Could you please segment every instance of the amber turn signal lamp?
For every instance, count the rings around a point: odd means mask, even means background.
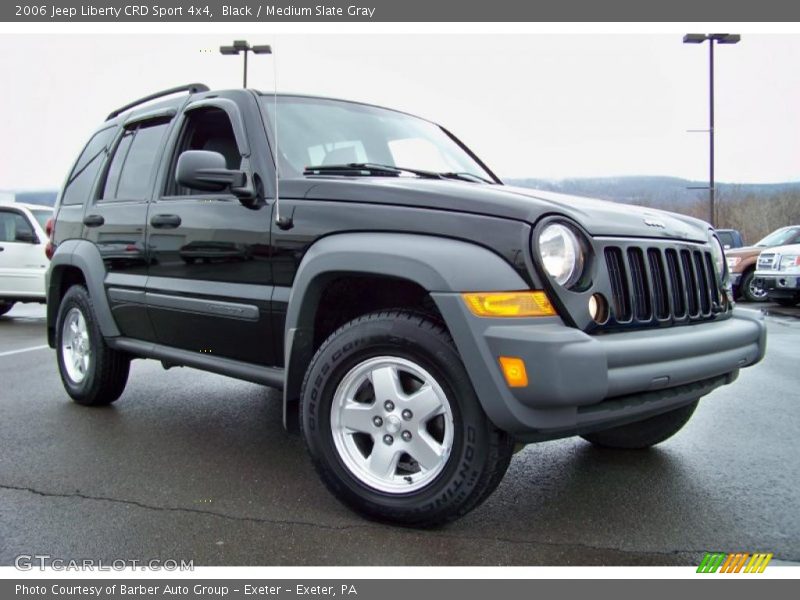
[[[524,361],[521,358],[500,356],[498,360],[501,366],[504,376],[509,387],[526,387],[528,384],[528,379]]]
[[[543,291],[526,291],[522,292],[490,292],[468,293],[461,294],[473,314],[482,317],[529,317],[556,316],[556,311]]]

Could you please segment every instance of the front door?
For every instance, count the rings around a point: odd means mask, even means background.
[[[237,115],[224,108],[206,103],[201,107],[187,111],[171,145],[171,153],[159,195],[149,209],[147,245],[150,261],[147,294],[148,313],[160,343],[172,347],[271,367],[274,363],[270,318],[271,273],[269,257],[270,207],[248,208],[230,193],[209,193],[178,186],[174,172],[178,157],[184,150],[203,150],[217,152],[224,156],[229,169],[243,168],[243,157],[231,122]]]

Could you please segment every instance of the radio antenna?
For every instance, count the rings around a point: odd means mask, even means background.
[[[280,198],[279,147],[278,106],[277,95],[278,91],[277,64],[276,56],[269,46],[272,59],[273,71],[273,127],[274,143],[275,173],[275,223],[280,229],[285,230],[291,229],[293,225],[293,219],[289,216],[281,216],[280,209]]]

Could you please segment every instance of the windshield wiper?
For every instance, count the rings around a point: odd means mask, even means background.
[[[437,173],[429,171],[386,165],[375,163],[348,163],[346,164],[320,165],[306,167],[303,172],[304,175],[339,174],[357,176],[361,175],[384,176],[399,176],[404,173],[410,173],[419,177],[439,179],[444,177]]]
[[[348,163],[341,164],[309,166],[304,169],[303,175],[337,174],[357,176],[361,175],[382,176],[399,176],[404,173],[409,173],[422,178],[437,179],[448,179],[493,184],[494,182],[469,172],[438,172],[374,163]]]
[[[455,179],[464,181],[477,182],[484,183],[493,184],[496,183],[490,180],[468,172],[445,172],[441,173],[437,173],[443,178],[450,179]]]

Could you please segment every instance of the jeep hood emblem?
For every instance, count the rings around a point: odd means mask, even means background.
[[[649,218],[644,218],[643,220],[645,224],[649,227],[657,228],[662,229],[666,229],[666,225],[661,221],[655,219]]]

